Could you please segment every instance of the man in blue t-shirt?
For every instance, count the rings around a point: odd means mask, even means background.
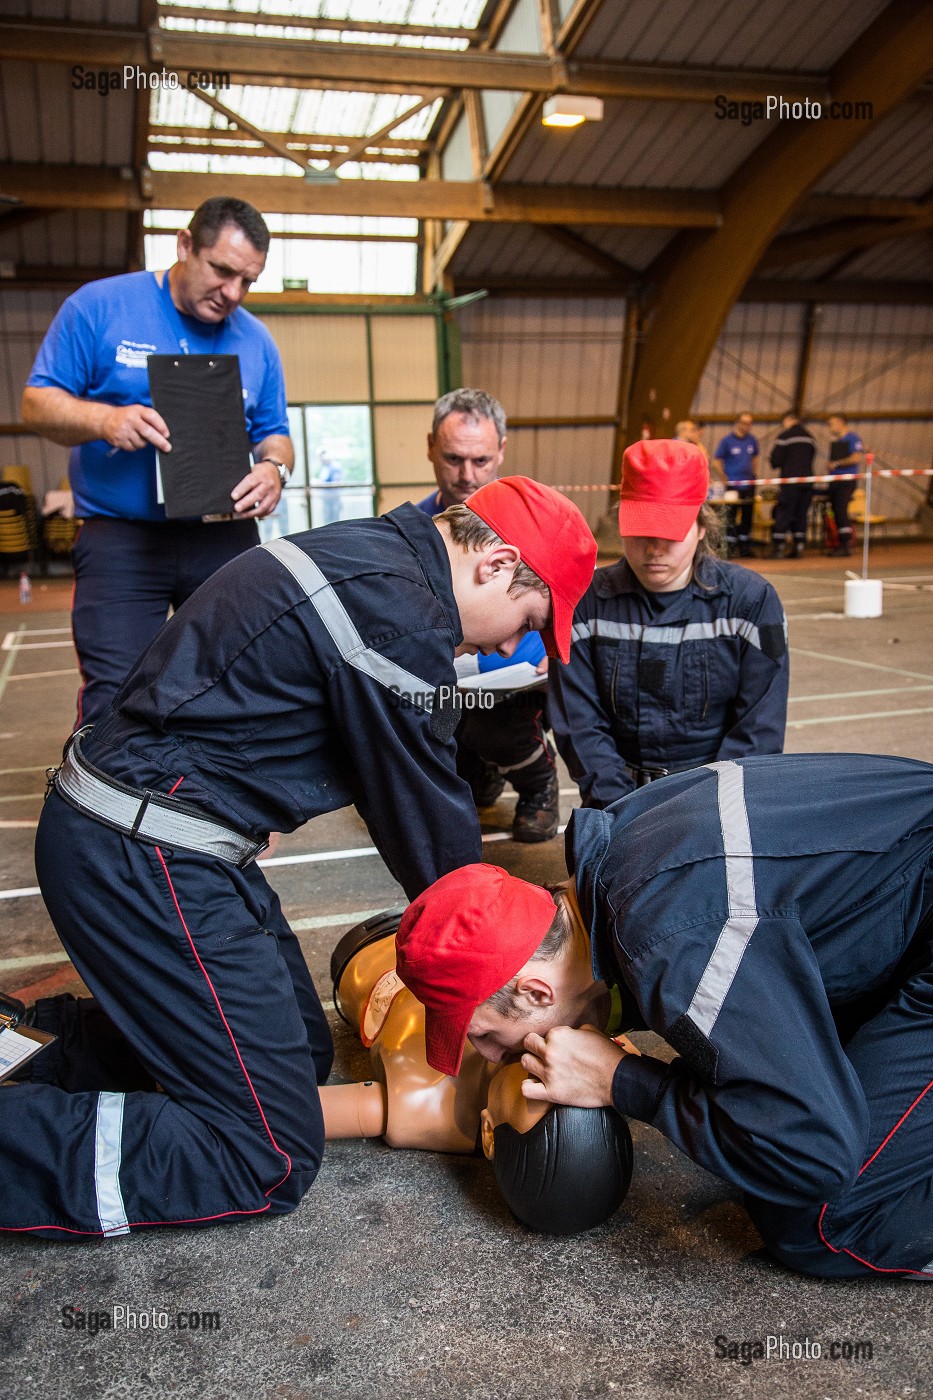
[[[511,832],[514,840],[531,844],[553,838],[559,826],[559,797],[554,748],[547,736],[549,725],[546,702],[546,668],[542,675],[542,688],[502,694],[491,710],[467,710],[457,730],[458,771],[469,782],[477,807],[492,806],[508,779],[519,795]],[[466,503],[476,490],[497,478],[506,447],[506,415],[499,401],[484,391],[465,388],[452,391],[437,401],[427,445],[438,488],[416,504],[430,517]],[[536,667],[545,660],[545,646],[538,632],[530,632],[507,659],[495,654],[477,656],[480,673],[524,662]]]
[[[827,420],[831,435],[829,458],[829,475],[844,478],[828,484],[827,492],[839,536],[839,544],[827,552],[830,557],[849,557],[852,552],[851,548],[853,529],[848,513],[848,507],[858,485],[858,479],[848,474],[861,472],[864,448],[863,440],[855,433],[849,430],[846,418],[841,414],[836,413],[829,416]]]
[[[741,486],[736,483],[749,481],[757,475],[759,443],[751,431],[753,420],[751,413],[743,412],[736,419],[732,432],[723,437],[714,452],[714,470],[719,473],[728,490],[738,492],[739,505],[730,505],[727,515],[727,542],[730,556],[751,557],[752,551],[750,542],[755,492],[754,484]]]
[[[178,237],[177,260],[167,273],[138,272],[88,283],[65,301],[45,337],[23,395],[23,422],[50,440],[73,448],[69,468],[76,515],[85,521],[75,547],[74,639],[84,683],[78,697],[78,726],[100,719],[133,663],[167,618],[216,569],[258,541],[256,521],[274,511],[294,460],[288,425],[281,359],[268,331],[240,305],[265,266],[270,234],[260,213],[240,199],[216,198],[204,202]],[[151,405],[146,361],[151,353],[236,354],[239,359],[247,427],[254,464],[232,492],[230,519],[210,522],[167,520],[157,492],[156,453],[171,451],[166,422]]]

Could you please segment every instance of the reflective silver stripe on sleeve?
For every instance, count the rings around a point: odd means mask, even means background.
[[[744,795],[744,772],[736,763],[729,761],[707,765],[717,773],[719,814],[723,840],[729,916],[722,930],[686,1014],[705,1036],[711,1034],[726,996],[738,971],[747,946],[759,921],[756,903],[752,847]]]
[[[432,709],[435,687],[365,645],[351,618],[334,589],[318,566],[305,552],[285,538],[279,538],[259,546],[274,556],[295,578],[304,589],[332,639],[346,662],[387,688],[401,692],[415,708],[426,711]]]
[[[95,1151],[95,1184],[98,1216],[102,1232],[106,1236],[126,1234],[129,1230],[119,1179],[122,1149],[122,1126],[125,1094],[107,1091],[99,1093],[96,1126]]]
[[[761,641],[758,626],[747,619],[735,617],[718,618],[708,622],[689,623],[684,626],[662,627],[615,621],[597,617],[573,624],[571,641],[576,642],[595,637],[621,641],[642,641],[648,644],[675,646],[697,640],[711,640],[722,637],[739,636],[761,651]]]

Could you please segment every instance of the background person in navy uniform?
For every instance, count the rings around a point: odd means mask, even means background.
[[[567,834],[567,858],[581,918],[567,926],[535,888],[484,865],[442,879],[407,910],[397,937],[399,975],[426,1009],[426,1058],[437,1071],[454,1073],[466,1037],[489,1060],[520,1053],[527,1098],[588,1107],[609,1106],[656,1128],[690,1159],[738,1189],[771,1254],[802,1273],[830,1277],[881,1277],[933,1282],[933,766],[881,756],[805,754],[724,761],[644,787],[606,812],[576,811]],[[672,1062],[628,1052],[592,1027],[607,1025],[613,985],[621,998],[618,1029],[651,1028],[679,1054]],[[458,885],[454,920],[449,888]]]
[[[284,380],[279,353],[267,329],[240,305],[265,266],[270,233],[254,207],[238,199],[215,198],[204,202],[178,236],[177,261],[166,273],[139,272],[87,283],[64,302],[43,341],[23,396],[23,422],[52,441],[77,448],[68,462],[76,515],[85,521],[74,548],[75,588],[72,623],[83,683],[78,699],[77,726],[101,717],[131,666],[167,618],[217,568],[258,542],[257,521],[274,511],[295,457],[288,431]],[[157,497],[155,451],[170,451],[166,423],[151,405],[147,369],[149,353],[235,353],[239,358],[247,426],[255,463],[232,493],[230,521],[168,521]]]
[[[727,512],[727,538],[730,554],[738,553],[739,557],[750,557],[752,552],[750,539],[754,507],[755,485],[737,486],[733,483],[757,477],[759,446],[757,438],[751,433],[753,416],[744,411],[736,419],[732,432],[723,437],[714,452],[714,463],[725,478],[727,489],[737,491],[741,504],[729,506]]]
[[[542,688],[499,697],[492,709],[466,711],[457,733],[459,773],[469,782],[477,808],[494,805],[508,778],[519,795],[511,831],[514,840],[531,844],[555,837],[559,822],[559,793],[554,750],[547,736],[549,725],[546,689]],[[418,503],[419,508],[432,516],[452,505],[463,504],[482,486],[496,478],[503,462],[506,443],[506,415],[501,403],[485,391],[463,388],[450,392],[437,401],[427,442],[428,454],[436,475],[437,489]],[[530,633],[507,660],[493,654],[479,659],[480,673],[523,662],[546,671],[545,647],[538,633]]]
[[[836,476],[842,473],[862,472],[864,447],[861,437],[848,429],[847,421],[842,414],[831,414],[827,420],[831,435],[829,459],[829,475]],[[859,484],[857,479],[830,481],[827,490],[839,536],[839,544],[828,552],[830,557],[849,557],[852,552],[853,527],[848,514],[848,507]]]
[[[290,831],[316,815],[355,803],[390,870],[411,898],[443,872],[482,858],[479,827],[466,784],[457,776],[451,735],[457,717],[439,688],[455,686],[454,655],[458,647],[511,652],[529,629],[544,630],[548,648],[567,656],[573,608],[591,575],[597,547],[579,511],[559,494],[521,477],[495,484],[436,523],[408,504],[380,519],[339,523],[253,548],[217,572],[168,622],[133,669],[104,721],[74,740],[41,815],[35,853],[40,886],[61,940],[100,1008],[165,1094],[139,1091],[138,1076],[59,1087],[27,1084],[0,1093],[0,1121],[8,1144],[0,1158],[0,1227],[59,1236],[117,1235],[150,1223],[194,1224],[292,1210],[312,1183],[324,1148],[317,1086],[328,1074],[333,1053],[329,1029],[297,941],[255,859],[269,830]]]
[[[805,483],[791,483],[780,487],[773,518],[771,558],[783,558],[786,550],[787,534],[791,533],[793,558],[804,557],[808,513],[813,495],[813,486]],[[812,477],[817,445],[813,436],[795,413],[789,412],[782,419],[782,429],[775,440],[770,456],[771,466],[780,477]]]
[[[784,609],[773,587],[751,570],[715,557],[721,528],[717,512],[706,504],[709,476],[705,458],[697,446],[681,441],[647,440],[632,444],[624,454],[619,519],[625,558],[598,571],[575,613],[570,662],[550,669],[550,703],[556,744],[580,790],[584,806],[605,807],[652,779],[714,760],[783,750],[789,673]]]

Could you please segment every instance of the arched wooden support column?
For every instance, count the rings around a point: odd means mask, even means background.
[[[808,190],[873,128],[872,122],[827,120],[782,122],[731,178],[721,192],[722,225],[712,233],[688,232],[678,236],[671,250],[662,255],[663,276],[654,293],[649,325],[636,366],[624,437],[627,442],[639,434],[643,420],[651,419],[657,436],[689,413],[693,396],[728,313],[774,237]],[[925,0],[894,0],[836,64],[830,79],[831,96],[838,102],[872,101],[875,124],[910,94],[933,67],[933,15]]]

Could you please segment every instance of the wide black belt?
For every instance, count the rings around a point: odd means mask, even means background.
[[[670,767],[651,765],[637,765],[629,762],[625,763],[626,770],[639,788],[663,777],[701,767],[715,761],[715,755],[707,759],[698,759],[687,764],[674,765]]]
[[[80,732],[74,736],[62,764],[51,777],[54,788],[75,808],[136,840],[185,849],[220,858],[240,868],[246,865],[265,849],[269,842],[257,842],[237,831],[200,813],[190,805],[164,794],[131,788],[97,769],[82,756]]]

